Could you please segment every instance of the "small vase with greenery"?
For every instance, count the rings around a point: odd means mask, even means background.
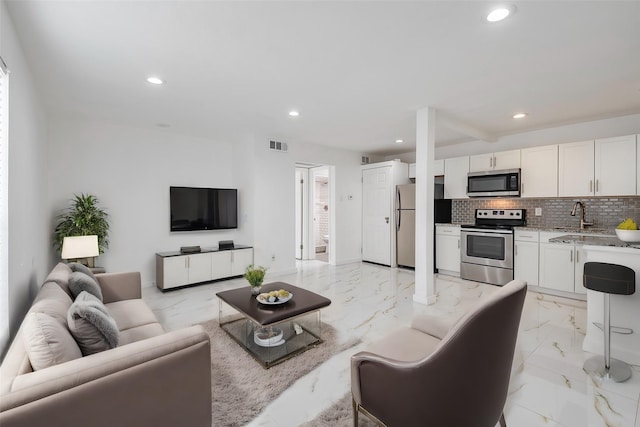
[[[95,196],[88,194],[83,194],[77,195],[75,193],[70,206],[57,217],[58,223],[54,232],[54,248],[60,253],[62,249],[63,242],[65,237],[94,235],[98,235],[98,241],[99,253],[102,254],[107,249],[109,244],[108,235],[109,226],[108,215],[103,209],[98,206],[99,200]]]
[[[261,266],[256,266],[252,264],[247,267],[245,271],[244,277],[249,283],[251,287],[251,291],[253,295],[257,295],[260,293],[261,289],[267,269]]]

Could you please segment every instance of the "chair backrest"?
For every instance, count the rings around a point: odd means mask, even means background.
[[[399,394],[393,397],[395,407],[380,417],[389,426],[418,426],[423,425],[493,427],[500,418],[506,400],[519,324],[526,293],[526,282],[514,280],[503,287],[464,316],[444,338],[436,350],[423,360],[400,367],[399,373],[403,386]]]
[[[584,287],[588,289],[605,293],[623,295],[631,295],[635,293],[635,272],[631,268],[624,266],[615,264],[596,262],[588,262],[584,264],[583,277],[583,281]]]

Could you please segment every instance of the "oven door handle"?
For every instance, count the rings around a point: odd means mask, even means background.
[[[513,230],[494,230],[490,231],[475,229],[465,229],[461,229],[461,233],[471,234],[479,236],[496,237],[500,237],[500,235],[513,235]]]

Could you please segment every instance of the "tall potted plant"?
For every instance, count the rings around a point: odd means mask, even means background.
[[[83,193],[79,195],[75,194],[70,206],[57,217],[58,224],[55,229],[53,243],[56,250],[61,253],[64,237],[94,235],[98,235],[98,241],[99,253],[103,253],[109,246],[108,234],[109,226],[108,215],[104,210],[98,206],[99,199],[92,195]]]

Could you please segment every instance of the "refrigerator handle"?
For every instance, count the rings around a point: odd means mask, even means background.
[[[400,209],[402,208],[401,203],[401,198],[400,191],[396,186],[396,209]]]
[[[398,209],[397,211],[396,209],[396,231],[398,232],[400,228],[401,218],[401,213],[402,211]]]

